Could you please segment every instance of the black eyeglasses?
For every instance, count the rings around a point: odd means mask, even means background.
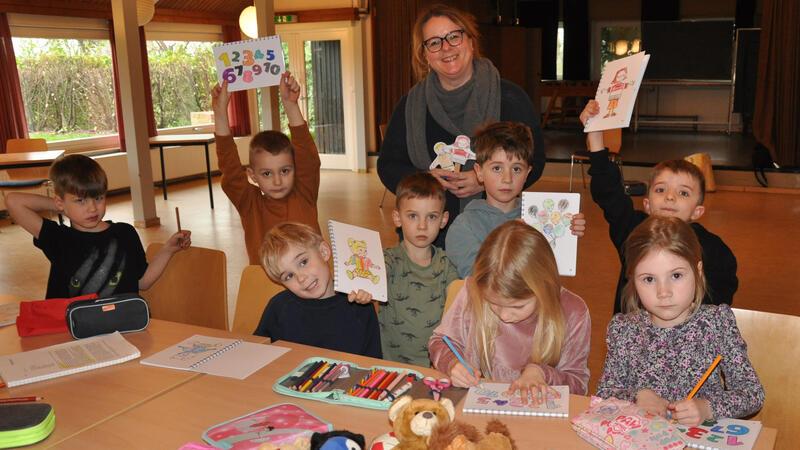
[[[423,46],[431,53],[439,52],[442,48],[444,41],[446,41],[452,47],[458,46],[463,42],[463,38],[465,31],[464,29],[460,29],[452,31],[441,37],[432,37],[424,41],[423,42]]]

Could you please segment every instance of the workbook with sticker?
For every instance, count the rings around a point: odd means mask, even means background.
[[[529,397],[524,405],[518,391],[508,395],[509,383],[498,383],[484,382],[479,385],[470,388],[464,403],[463,413],[533,416],[556,417],[569,417],[569,387],[565,385],[551,386],[547,394],[540,398]]]

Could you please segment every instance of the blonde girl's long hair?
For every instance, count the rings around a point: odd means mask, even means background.
[[[694,274],[695,284],[695,291],[691,309],[692,314],[697,311],[706,293],[706,280],[703,272],[698,267],[698,263],[702,261],[702,248],[694,231],[689,224],[679,218],[658,216],[650,216],[633,230],[624,244],[625,274],[627,280],[622,292],[622,300],[623,312],[627,313],[641,311],[643,307],[635,286],[635,270],[637,265],[652,251],[664,250],[686,260]]]
[[[559,361],[565,337],[565,320],[560,300],[560,285],[555,258],[547,240],[540,232],[520,221],[514,220],[505,223],[491,232],[480,247],[469,283],[469,308],[475,328],[473,335],[480,360],[481,371],[491,377],[495,341],[500,320],[490,308],[490,304],[486,299],[487,294],[493,298],[522,299],[536,298],[535,312],[538,316],[530,358],[531,362],[555,366]]]

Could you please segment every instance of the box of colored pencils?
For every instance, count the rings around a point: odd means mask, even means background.
[[[295,397],[311,399],[330,403],[382,410],[388,409],[394,399],[402,395],[413,394],[414,388],[422,385],[422,374],[414,370],[385,366],[360,367],[350,362],[319,357],[307,359],[291,372],[277,380],[273,386],[273,390],[278,393]]]

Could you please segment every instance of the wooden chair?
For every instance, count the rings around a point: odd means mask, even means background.
[[[800,389],[798,389],[797,377],[800,364],[800,317],[787,315],[739,309],[733,309],[740,332],[748,346],[748,355],[765,389],[766,397],[763,409],[752,419],[762,421],[765,426],[779,429],[775,448],[791,448],[800,438],[800,430],[796,426],[800,418]]]
[[[236,303],[233,325],[231,331],[244,334],[252,334],[257,326],[264,310],[273,296],[285,289],[282,285],[274,283],[269,279],[261,266],[257,265],[250,265],[245,267],[242,273]]]
[[[152,318],[228,330],[226,254],[219,250],[196,247],[191,247],[174,254],[161,277],[147,290],[140,293],[149,303]],[[147,247],[146,254],[149,262],[164,245],[160,243],[152,243]]]
[[[621,172],[622,168],[622,160],[620,156],[622,131],[621,129],[603,130],[604,145],[609,149],[609,158],[618,165]],[[574,152],[571,156],[570,165],[570,169],[569,192],[572,192],[573,180],[573,170],[575,162],[579,161],[584,189],[586,188],[586,183],[583,163],[590,160],[590,153],[588,150],[588,137],[587,139],[587,150],[582,150]]]
[[[37,190],[43,187],[46,189],[46,195],[50,197],[50,183],[48,177],[48,168],[24,168],[0,171],[0,191],[1,192],[5,203],[5,196],[8,192]],[[6,153],[13,153],[41,151],[49,150],[45,139],[38,138],[32,139],[21,139],[8,139],[6,142]]]
[[[448,287],[447,286],[447,291],[445,304],[443,314],[448,310],[459,291],[461,290],[464,284],[464,279],[457,279],[452,281]]]

